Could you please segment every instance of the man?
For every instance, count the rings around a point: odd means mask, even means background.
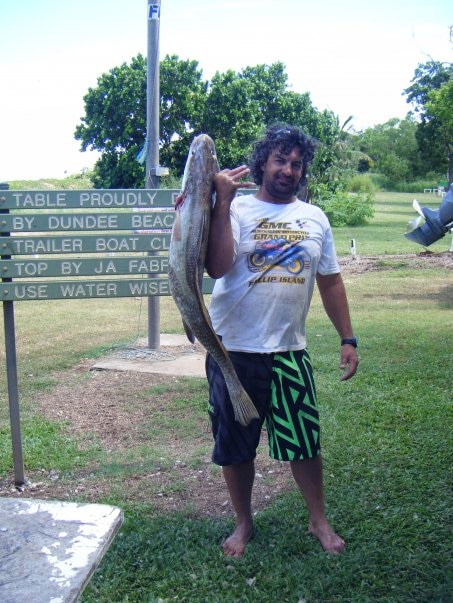
[[[242,556],[253,529],[251,500],[254,477],[254,460],[262,426],[266,419],[271,458],[289,462],[293,476],[304,497],[309,515],[309,530],[328,553],[340,553],[346,544],[333,530],[325,517],[318,416],[311,364],[306,350],[305,321],[316,280],[326,312],[340,336],[342,380],[350,379],[358,368],[358,359],[345,290],[335,252],[330,225],[325,215],[319,208],[296,199],[296,193],[306,181],[307,169],[314,155],[315,143],[298,128],[284,125],[269,127],[264,137],[255,146],[250,169],[245,166],[220,171],[215,178],[216,201],[212,216],[206,264],[207,272],[216,280],[210,308],[213,325],[228,350],[239,377],[262,417],[245,428],[236,422],[223,378],[214,360],[208,355],[206,366],[210,390],[210,414],[215,443],[213,461],[221,466],[236,515],[236,528],[223,544],[224,554],[235,557]],[[260,187],[255,195],[235,196],[237,188],[256,186]],[[255,182],[241,182],[251,172]]]

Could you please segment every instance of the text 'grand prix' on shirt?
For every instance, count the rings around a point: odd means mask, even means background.
[[[337,274],[339,270],[330,224],[326,216],[319,207],[297,200],[288,204],[274,204],[259,200],[253,195],[237,196],[231,206],[231,218],[235,249],[235,260],[232,269],[223,277],[216,281],[209,310],[214,328],[228,350],[267,353],[306,348],[305,322],[312,296],[317,271],[322,275]]]

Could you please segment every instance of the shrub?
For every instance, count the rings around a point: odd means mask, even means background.
[[[423,193],[425,189],[433,189],[437,188],[441,179],[432,178],[428,179],[406,182],[408,181],[393,181],[388,179],[384,179],[381,186],[383,190],[396,192],[415,193]]]
[[[352,194],[345,192],[339,192],[328,197],[316,199],[315,203],[325,212],[332,226],[358,226],[366,224],[368,220],[374,216],[373,197],[372,193],[363,193],[361,192]]]
[[[386,190],[386,186],[387,180],[382,174],[378,173],[369,173],[367,175],[375,186],[377,190]]]
[[[370,175],[366,174],[357,174],[352,176],[347,184],[347,189],[349,192],[360,193],[375,193],[377,188],[377,187]]]
[[[434,180],[422,180],[410,182],[402,182],[396,183],[393,189],[395,192],[422,193],[426,189],[433,189],[437,188],[439,184],[439,180],[432,179]]]

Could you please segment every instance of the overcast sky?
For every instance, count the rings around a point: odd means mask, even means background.
[[[452,61],[453,45],[450,41],[450,27],[453,23],[451,0],[382,0],[372,3],[356,0],[333,1],[279,0],[161,0],[160,57],[170,54],[197,61],[207,80],[217,71],[239,70],[247,66],[278,61],[285,64],[291,88],[298,93],[309,92],[316,108],[333,110],[343,120],[353,114],[353,126],[358,130],[384,122],[393,117],[403,118],[409,109],[402,92],[408,86],[418,64],[429,60]],[[142,53],[147,54],[147,0],[78,0],[74,2],[51,0],[0,0],[0,181],[64,176],[93,165],[97,155],[80,152],[80,143],[74,139],[74,130],[84,113],[83,97],[100,75]]]

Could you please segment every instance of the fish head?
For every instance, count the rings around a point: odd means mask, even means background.
[[[182,184],[182,190],[185,195],[189,194],[195,187],[199,187],[201,182],[212,190],[214,178],[219,168],[215,144],[211,137],[206,134],[200,134],[194,138],[191,144],[186,162]]]

